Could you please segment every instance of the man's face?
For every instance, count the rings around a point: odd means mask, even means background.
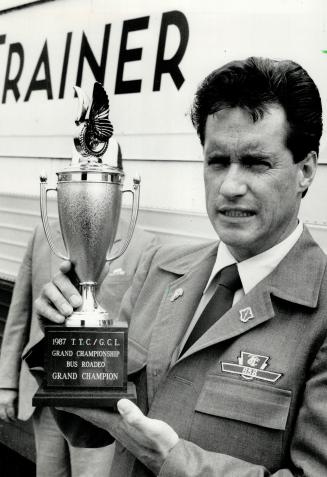
[[[270,248],[288,236],[297,224],[297,216],[303,189],[299,183],[303,177],[301,163],[295,165],[291,152],[286,148],[285,141],[288,126],[285,113],[282,107],[276,104],[268,108],[262,119],[254,122],[246,110],[239,108],[226,109],[208,116],[205,131],[204,154],[204,174],[207,211],[210,219],[219,237],[228,246],[235,258],[242,260],[258,254]]]

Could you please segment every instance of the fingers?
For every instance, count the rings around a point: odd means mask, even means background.
[[[16,410],[14,406],[13,405],[9,405],[7,408],[7,417],[9,421],[15,421],[16,419]]]
[[[10,420],[6,413],[4,413],[0,412],[0,419],[8,423],[12,422],[11,419]]]
[[[41,319],[46,319],[56,323],[60,324],[64,322],[66,317],[65,315],[61,314],[49,303],[48,299],[43,296],[41,296],[37,299],[36,299],[34,303],[35,309],[38,315]]]
[[[13,390],[2,389],[0,392],[0,419],[1,419],[7,422],[11,422],[16,420],[16,416],[17,414],[16,410],[17,396],[17,391]]]
[[[54,294],[54,298],[66,304],[70,305],[70,307],[75,308],[82,304],[82,300],[80,295],[78,291],[69,278],[63,272],[58,272],[53,279],[53,283],[64,298],[64,301],[60,300],[57,294]],[[54,305],[56,305],[57,301],[55,302],[51,300]],[[72,314],[72,308],[70,312]],[[68,312],[68,308],[66,311]]]
[[[6,406],[2,405],[0,405],[0,419],[5,421],[8,422],[9,422],[9,419],[7,415]]]
[[[67,276],[66,274],[72,269],[70,262],[66,261],[61,264],[59,272],[54,277],[52,282],[46,284],[43,288],[40,297],[35,302],[35,308],[38,315],[51,321],[57,323],[63,323],[66,317],[70,316],[75,308],[79,307],[82,303],[81,297],[78,291]]]

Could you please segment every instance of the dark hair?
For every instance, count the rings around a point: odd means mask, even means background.
[[[322,131],[322,109],[320,96],[317,87],[306,71],[298,64],[289,60],[280,61],[255,57],[251,57],[244,60],[231,62],[214,71],[205,78],[196,93],[192,108],[191,117],[202,145],[204,144],[206,119],[209,115],[226,108],[239,107],[246,109],[255,121],[261,118],[271,104],[278,103],[284,108],[289,125],[286,143],[287,148],[292,152],[294,162],[299,162],[311,151],[319,152],[319,144]]]

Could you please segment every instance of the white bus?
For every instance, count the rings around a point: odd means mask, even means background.
[[[36,1],[1,0],[0,8],[0,279],[11,282],[15,279],[28,239],[39,218],[39,174],[46,171],[50,184],[56,185],[56,172],[69,164],[73,149],[74,122],[77,106],[72,85],[78,85],[91,94],[95,79],[103,84],[110,98],[110,115],[115,131],[115,137],[121,146],[127,178],[139,173],[142,177],[139,225],[159,235],[163,241],[206,240],[216,237],[205,213],[201,147],[191,124],[189,112],[194,92],[201,79],[214,68],[231,60],[254,55],[293,59],[306,68],[318,85],[326,111],[327,107],[327,5],[325,0],[140,0],[40,0]],[[303,201],[301,216],[323,248],[327,251],[327,218],[326,203],[327,153],[325,133],[321,143],[320,164],[315,184]],[[51,216],[57,215],[54,199],[51,203]]]

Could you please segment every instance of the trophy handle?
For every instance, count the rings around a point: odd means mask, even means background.
[[[64,255],[56,249],[54,244],[53,237],[48,218],[47,209],[47,195],[48,191],[57,191],[57,189],[49,188],[47,186],[47,177],[44,175],[40,175],[40,203],[41,215],[44,231],[50,247],[53,253],[58,257],[64,260],[69,260],[69,258]]]
[[[134,230],[137,218],[139,206],[140,184],[141,180],[139,176],[134,178],[133,179],[133,189],[135,190],[130,190],[130,189],[122,191],[124,193],[130,193],[133,195],[133,199],[131,216],[126,238],[120,251],[115,255],[106,258],[107,263],[114,260],[118,258],[124,253],[128,246],[132,237]]]

